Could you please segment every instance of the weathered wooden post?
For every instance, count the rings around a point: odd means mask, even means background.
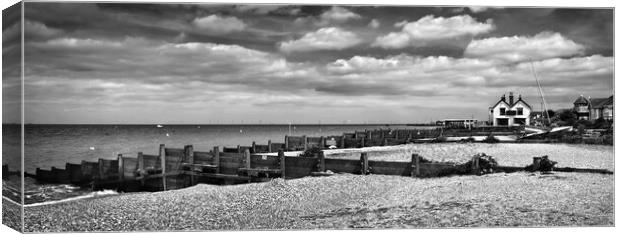
[[[251,147],[251,153],[256,153],[256,145],[255,141],[253,141]]]
[[[193,168],[194,160],[194,153],[193,146],[191,145],[186,145],[184,151],[184,155],[186,158],[186,162],[190,164],[190,168]],[[193,174],[190,174],[190,186],[194,185],[195,178]]]
[[[35,171],[35,178],[36,180],[40,181],[42,180],[41,177],[41,170],[38,166]],[[84,163],[84,160],[83,161]]]
[[[367,137],[368,139],[372,139],[372,131],[368,131],[367,129]]]
[[[285,135],[285,150],[288,151],[289,151],[289,136],[287,135]]]
[[[244,156],[245,164],[246,169],[250,169],[251,167],[251,155],[249,149],[245,149],[244,153],[243,151]],[[248,181],[249,182],[251,182],[251,173],[248,173],[249,178]]]
[[[395,130],[394,131],[395,135],[395,139],[398,140],[399,138],[399,130],[397,129]]]
[[[318,154],[318,171],[320,172],[324,172],[325,170],[325,157],[324,152],[322,149]]]
[[[244,153],[245,165],[246,168],[249,169],[251,168],[251,155],[249,149],[244,149],[246,150],[242,153]]]
[[[302,136],[303,148],[305,152],[308,148],[308,145],[307,136],[305,135]]]
[[[368,153],[366,152],[362,152],[361,155],[360,159],[361,167],[361,173],[362,175],[366,175],[369,172],[368,167]]]
[[[272,145],[272,144],[271,140],[268,140],[268,152],[271,152],[269,153],[273,152]]]
[[[536,171],[540,169],[541,161],[542,161],[542,157],[533,157],[533,162],[531,170],[534,171]]]
[[[477,154],[473,156],[472,161],[472,167],[471,169],[473,174],[479,175],[480,173],[479,160],[480,158],[478,154]]]
[[[124,165],[123,156],[122,154],[118,154],[117,156],[118,164],[118,175],[119,185],[120,187],[124,187]]]
[[[99,158],[98,161],[98,176],[99,180],[104,180],[106,178],[105,171],[105,164],[103,159]],[[53,170],[53,167],[52,168]]]
[[[161,164],[162,174],[162,181],[163,191],[165,191],[167,190],[166,177],[166,159],[165,150],[165,146],[164,144],[160,144],[159,151],[159,156]]]
[[[319,147],[320,149],[324,149],[325,147],[325,138],[322,136],[320,136]]]
[[[362,148],[365,147],[365,138],[361,138],[361,146]]]
[[[414,153],[413,155],[412,153],[412,167],[411,176],[414,177],[419,177],[420,173],[420,165],[419,155]]]
[[[9,171],[8,164],[3,164],[2,167],[2,177],[3,179],[7,179],[9,176]]]
[[[345,141],[346,135],[344,132],[341,139],[341,148],[346,148],[345,145]]]
[[[283,150],[279,148],[278,153],[279,160],[281,173],[281,178],[285,179],[285,155]]]
[[[387,146],[388,144],[388,139],[387,138],[383,138],[383,146]]]
[[[219,146],[214,146],[213,150],[214,158],[214,165],[216,165],[216,173],[219,174],[220,172],[220,159]]]
[[[137,161],[138,166],[139,176],[141,176],[141,186],[144,186],[145,184],[145,178],[146,174],[145,167],[144,157],[142,152],[138,152]]]

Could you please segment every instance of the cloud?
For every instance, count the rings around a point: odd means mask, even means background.
[[[283,52],[303,51],[326,50],[341,50],[355,46],[362,42],[358,35],[352,32],[335,27],[329,27],[327,28],[321,28],[314,32],[310,32],[306,34],[299,39],[282,42],[279,47]]]
[[[331,25],[338,24],[342,24],[351,20],[355,20],[363,18],[362,16],[349,10],[346,8],[338,6],[334,6],[317,16],[313,15],[305,17],[299,17],[294,20],[295,24],[300,25],[304,25],[313,24],[320,27],[325,27]]]
[[[374,29],[376,29],[380,26],[380,22],[376,19],[372,19],[370,23],[369,22],[368,26]]]
[[[337,74],[366,73],[403,72],[408,72],[420,74],[427,73],[435,73],[450,70],[459,73],[464,70],[470,71],[485,68],[492,67],[495,63],[488,61],[477,59],[459,58],[461,59],[444,56],[434,56],[424,57],[401,54],[396,56],[390,56],[383,58],[378,58],[366,56],[355,56],[347,60],[339,59],[326,65],[326,70],[332,73]]]
[[[464,57],[497,59],[509,62],[515,62],[529,60],[538,60],[559,57],[578,55],[582,55],[585,49],[584,46],[564,37],[560,33],[546,32],[541,32],[532,37],[524,36],[502,37],[496,37],[474,40],[468,45],[464,52]]]
[[[27,20],[24,21],[25,40],[38,40],[51,38],[59,35],[64,31],[59,29],[49,27],[42,23],[37,21]]]
[[[345,22],[352,19],[359,19],[363,18],[360,15],[353,12],[345,8],[337,6],[333,6],[331,9],[321,14],[320,17],[323,22],[335,22],[340,23]]]
[[[490,7],[488,6],[470,6],[468,7],[471,12],[476,13],[484,12],[490,9],[502,9],[505,7],[497,6]]]
[[[446,40],[457,39],[468,36],[473,36],[490,32],[495,28],[491,19],[483,23],[477,21],[469,15],[454,16],[449,18],[439,17],[436,18],[432,15],[428,15],[414,22],[409,22],[405,21],[396,23],[395,27],[402,27],[401,32],[392,32],[384,36],[379,36],[371,46],[389,49],[398,49],[410,46],[426,46],[430,44],[436,43],[440,40]]]
[[[275,14],[278,15],[296,15],[300,12],[300,8],[298,6],[282,5],[264,5],[238,5],[234,6],[234,10],[244,13],[251,13],[259,15]]]
[[[245,29],[246,25],[244,22],[233,16],[227,17],[221,17],[217,15],[210,15],[210,16],[199,18],[193,19],[193,24],[200,29],[206,30],[207,32],[219,34],[226,34],[237,31],[241,31]]]

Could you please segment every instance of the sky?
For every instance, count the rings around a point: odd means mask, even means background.
[[[532,67],[539,77],[547,104],[552,109],[569,108],[579,95],[597,98],[613,95],[613,9],[598,8],[432,7],[297,5],[264,5],[43,3],[29,2],[25,4],[24,38],[25,68],[25,123],[165,124],[348,123],[424,123],[446,118],[473,118],[488,121],[488,108],[509,92],[519,95],[537,111],[542,107]],[[18,122],[10,112],[19,106],[19,60],[5,59],[19,52],[19,24],[4,19],[3,27],[3,123]]]

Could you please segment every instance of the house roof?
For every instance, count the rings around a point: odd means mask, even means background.
[[[532,109],[530,105],[527,103],[519,96],[519,97],[516,102],[515,102],[511,105],[504,99],[506,98],[500,98],[500,100],[492,106],[489,108],[491,109],[495,108],[499,103],[503,102],[510,108],[514,107],[516,104],[520,102],[527,106],[528,108]]]
[[[587,104],[585,105],[589,104],[588,100],[587,99],[583,97],[583,95],[581,96],[575,100],[574,104]]]
[[[511,106],[503,99],[500,99],[497,103],[491,106],[491,109],[493,109],[502,102],[506,104],[507,106]]]
[[[613,95],[607,98],[599,98],[591,99],[591,104],[592,108],[597,109],[602,108],[606,105],[613,105]]]
[[[530,105],[520,98],[513,104],[514,107],[517,103],[521,102],[529,108],[532,109]]]

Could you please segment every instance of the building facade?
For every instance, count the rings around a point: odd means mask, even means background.
[[[507,101],[504,94],[497,103],[489,108],[489,122],[494,126],[511,126],[530,125],[530,114],[532,110],[531,106],[524,101],[520,94],[516,101],[512,92],[510,92]]]
[[[602,118],[608,121],[613,121],[613,95],[607,98],[584,98],[582,94],[580,97],[575,100],[573,110],[576,112],[579,119],[588,120],[594,121],[600,118]]]

